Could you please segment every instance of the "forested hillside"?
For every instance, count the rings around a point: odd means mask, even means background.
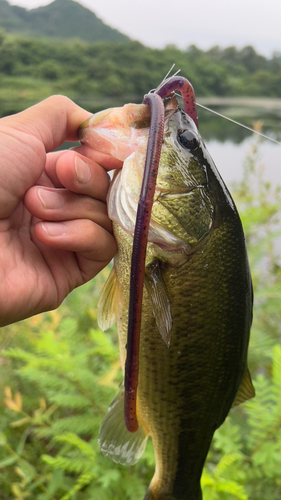
[[[45,6],[29,10],[15,5],[11,5],[5,0],[0,0],[0,27],[11,33],[21,34],[25,36],[40,38],[45,37],[53,37],[58,39],[71,38],[77,37],[89,41],[102,40],[113,41],[129,41],[129,38],[117,31],[104,24],[92,11],[84,7],[79,3],[72,0],[56,0]]]
[[[15,112],[54,93],[63,93],[92,111],[114,104],[122,104],[129,101],[139,102],[145,93],[159,84],[174,62],[181,73],[192,82],[197,96],[244,96],[281,97],[281,54],[275,54],[270,60],[258,54],[249,46],[239,50],[234,47],[223,49],[216,47],[204,52],[193,45],[183,51],[171,45],[162,50],[152,49],[137,42],[119,43],[102,42],[88,43],[78,39],[59,42],[51,39],[30,39],[9,35],[2,31],[0,35],[0,115]]]

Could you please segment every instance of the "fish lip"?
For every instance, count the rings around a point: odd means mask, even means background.
[[[83,122],[80,125],[78,129],[78,139],[81,140],[84,138],[84,133],[85,131],[88,127],[100,122],[100,121],[108,115],[112,110],[113,109],[118,109],[116,108],[108,108],[110,109],[103,110],[99,112],[93,114]]]

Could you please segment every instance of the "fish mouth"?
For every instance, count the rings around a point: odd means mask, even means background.
[[[144,152],[146,149],[151,119],[151,115],[150,106],[143,104],[127,104],[122,107],[109,109],[101,111],[93,115],[81,124],[78,130],[78,139],[82,144],[86,144],[96,150],[109,154],[122,161],[126,159],[134,152],[138,149]],[[175,113],[178,108],[177,100],[169,98],[165,100],[165,131],[167,130],[170,117]]]

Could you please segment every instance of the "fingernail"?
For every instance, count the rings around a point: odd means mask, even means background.
[[[43,189],[39,189],[38,191],[38,195],[41,201],[43,206],[48,209],[53,209],[62,208],[65,203],[65,197],[57,192]]]
[[[91,171],[89,165],[80,158],[81,157],[76,156],[75,159],[75,168],[77,180],[80,183],[86,183],[90,180],[91,176]]]
[[[67,228],[65,224],[61,223],[55,223],[43,222],[42,225],[43,230],[50,236],[60,236],[64,235],[67,231]]]

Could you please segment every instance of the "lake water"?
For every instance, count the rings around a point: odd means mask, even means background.
[[[230,186],[235,181],[239,181],[243,175],[243,165],[254,144],[258,144],[258,165],[263,170],[265,180],[281,185],[281,146],[262,138],[236,125],[210,113],[205,110],[198,109],[200,132],[211,155],[226,184]],[[216,99],[210,100],[198,99],[199,102],[231,118],[252,128],[260,121],[261,132],[281,142],[281,100],[262,100]]]
[[[257,164],[258,169],[262,174],[262,179],[271,183],[274,187],[281,184],[281,146],[263,138],[206,111],[199,109],[199,128],[204,141],[224,181],[231,192],[233,184],[240,181],[243,177],[243,167],[247,157],[253,151],[253,147],[258,145]],[[237,99],[222,103],[210,102],[201,100],[201,103],[231,118],[252,128],[259,123],[260,131],[281,143],[281,100],[265,100],[261,101],[253,100],[242,101]],[[281,237],[275,239],[275,251],[279,255],[281,264]]]

